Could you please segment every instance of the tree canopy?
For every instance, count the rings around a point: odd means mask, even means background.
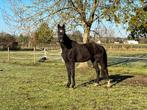
[[[43,43],[50,43],[52,38],[53,38],[53,30],[51,30],[48,26],[48,24],[44,22],[45,23],[42,23],[36,31],[36,40],[38,40],[38,42]]]
[[[138,38],[142,37],[146,38],[147,36],[147,12],[142,8],[137,8],[135,11],[135,13],[131,18],[128,24],[128,29],[131,33],[130,32],[129,38],[134,39],[140,39]]]
[[[7,22],[11,22],[13,20],[9,20],[13,18],[16,23],[18,28],[26,31],[29,30],[34,30],[42,20],[49,23],[49,25],[50,25],[55,28],[56,24],[59,23],[65,23],[71,28],[78,26],[82,26],[80,27],[83,28],[84,32],[83,38],[83,42],[87,42],[91,29],[92,25],[103,20],[107,20],[116,23],[124,23],[128,22],[134,13],[135,9],[142,6],[144,1],[145,0],[48,0],[27,0],[29,1],[25,2],[22,0],[14,0],[13,2],[8,0],[11,5],[12,13],[10,16],[4,18],[8,19]]]

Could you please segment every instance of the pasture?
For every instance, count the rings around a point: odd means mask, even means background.
[[[94,86],[94,79],[96,78],[96,74],[94,69],[90,67],[87,69],[80,69],[76,68],[76,89],[69,89],[64,86],[67,80],[67,75],[65,67],[60,58],[60,54],[59,50],[48,50],[48,56],[49,58],[47,62],[43,63],[39,63],[33,64],[32,52],[28,51],[15,51],[11,52],[10,63],[7,62],[7,51],[0,51],[0,110],[146,110],[147,108],[147,60],[144,60],[116,58],[114,57],[136,57],[147,58],[147,50],[137,51],[130,50],[128,51],[124,51],[108,50],[108,54],[109,72],[112,83],[113,84],[111,88],[106,88],[106,85],[104,81],[100,82],[101,86]],[[36,60],[39,59],[39,51],[36,55]]]

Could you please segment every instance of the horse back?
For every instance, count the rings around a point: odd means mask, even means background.
[[[103,47],[102,46],[97,44],[93,42],[89,43],[83,44],[75,44],[74,49],[73,47],[73,52],[75,57],[75,61],[80,62],[88,61],[89,60],[94,58],[99,57],[99,58],[103,56],[103,52],[105,51]]]
[[[94,42],[92,42],[90,43],[84,44],[87,49],[92,56],[99,54],[100,55],[105,51],[104,47]]]
[[[103,47],[93,42],[84,44],[79,44],[75,42],[73,42],[72,47],[71,49],[67,49],[67,51],[64,51],[62,54],[63,59],[66,61],[80,62],[84,62],[89,60],[93,58],[99,57],[100,58],[102,56],[103,52]]]

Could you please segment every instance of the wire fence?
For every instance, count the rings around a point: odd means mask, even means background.
[[[24,63],[29,63],[36,64],[43,55],[44,54],[40,49],[40,51],[35,48],[31,51],[11,51],[8,47],[7,51],[1,51],[0,54],[0,62],[3,62],[1,63],[6,62],[11,63],[15,62]],[[138,55],[138,54],[135,56],[123,56],[117,55],[119,56],[114,55],[108,56],[108,60],[115,59],[119,59],[118,62],[114,62],[118,64],[119,64],[119,60],[121,63],[122,61],[135,60],[147,61],[147,54],[145,53],[146,54],[142,54]],[[52,50],[48,50],[47,53],[48,53],[47,56],[48,60],[46,61],[52,61],[59,60],[63,59],[61,57],[61,53],[60,49],[54,49],[56,50],[50,49]],[[113,62],[110,64],[111,60],[109,63],[109,65],[114,65],[112,64]]]
[[[44,57],[44,55],[43,51],[39,50],[35,50],[37,49],[35,48],[31,51],[13,51],[8,48],[7,51],[0,51],[0,62],[5,63],[3,62],[11,63],[16,62],[20,62],[31,63],[36,64],[43,55]],[[61,59],[60,51],[58,50],[48,50],[47,53],[48,51],[47,57],[49,60],[49,61]]]

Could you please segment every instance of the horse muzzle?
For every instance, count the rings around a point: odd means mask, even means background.
[[[63,43],[64,42],[63,39],[59,39],[58,42]]]

